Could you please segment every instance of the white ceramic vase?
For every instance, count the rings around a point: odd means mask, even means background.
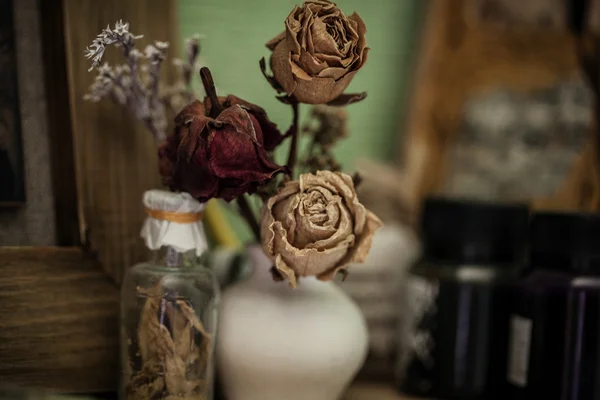
[[[358,307],[335,283],[320,281],[313,277],[301,278],[297,289],[291,289],[286,282],[274,282],[269,271],[272,264],[259,246],[252,246],[247,249],[253,265],[253,271],[248,280],[236,284],[226,290],[222,298],[217,345],[217,364],[224,392],[228,400],[335,400],[340,398],[363,364],[368,350],[368,335],[366,322]]]

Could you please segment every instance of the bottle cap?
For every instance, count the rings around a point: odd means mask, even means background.
[[[144,193],[143,203],[148,216],[142,228],[141,235],[149,249],[157,250],[164,246],[169,246],[180,252],[195,250],[197,255],[201,255],[208,247],[202,221],[202,215],[204,208],[204,204],[200,203],[187,193],[176,193],[160,190],[149,190]]]
[[[574,273],[600,273],[600,214],[549,212],[540,212],[533,215],[530,226],[530,263],[533,268],[541,268],[554,269]]]
[[[439,198],[430,198],[425,201],[421,221],[421,234],[424,258],[429,260],[454,264],[471,264],[490,265],[519,263],[523,261],[527,235],[527,226],[529,215],[528,207],[524,204],[500,204],[463,200],[458,200]]]

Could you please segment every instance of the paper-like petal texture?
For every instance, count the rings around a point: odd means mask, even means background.
[[[287,171],[286,167],[279,166],[270,159],[268,153],[281,143],[283,136],[272,122],[268,119],[264,110],[253,104],[233,96],[218,99],[224,108],[216,118],[207,116],[211,106],[209,100],[205,99],[204,103],[196,101],[185,107],[175,119],[175,133],[159,148],[159,165],[163,182],[173,190],[189,193],[201,203],[213,198],[220,198],[230,201],[245,193],[252,193],[260,186],[268,182],[278,173]]]
[[[285,30],[267,43],[267,47],[273,51],[270,62],[275,79],[288,94],[295,97],[299,102],[311,104],[321,104],[330,102],[342,94],[356,73],[367,61],[368,48],[365,40],[366,27],[362,19],[355,13],[347,17],[334,3],[324,0],[307,0],[302,7],[296,6],[285,21]]]
[[[352,179],[349,175],[337,172],[320,171],[315,174],[304,174],[296,181],[289,181],[273,196],[265,204],[261,213],[261,231],[262,245],[265,252],[292,287],[296,286],[298,277],[314,275],[323,280],[332,280],[338,271],[346,268],[349,263],[363,263],[369,251],[373,234],[383,223],[360,203],[357,197]]]

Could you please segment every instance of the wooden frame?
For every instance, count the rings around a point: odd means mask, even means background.
[[[460,137],[463,127],[463,106],[472,96],[488,93],[490,86],[502,88],[523,95],[545,89],[559,81],[581,78],[575,48],[569,34],[562,28],[523,24],[506,26],[477,22],[466,6],[476,4],[467,0],[431,0],[421,47],[421,55],[414,87],[409,121],[402,147],[401,161],[404,165],[408,199],[413,209],[418,210],[421,199],[432,194],[443,194],[445,181],[450,171],[448,159],[451,149]],[[595,165],[596,155],[590,150],[593,146],[587,145],[575,159],[558,186],[552,186],[552,192],[532,198],[518,198],[532,202],[534,208],[555,209],[586,210],[597,209],[600,197],[600,176]]]
[[[78,248],[0,248],[0,312],[3,317],[0,323],[0,375],[4,383],[46,388],[62,392],[99,392],[116,390],[117,384],[119,336],[118,323],[119,296],[118,289],[102,270],[98,262]]]
[[[47,117],[51,147],[51,164],[53,183],[58,247],[0,247],[0,310],[3,316],[0,326],[0,373],[3,383],[46,388],[65,393],[116,392],[119,367],[118,338],[119,293],[118,284],[125,270],[142,256],[141,247],[123,240],[136,237],[143,218],[139,205],[142,190],[158,186],[158,173],[153,173],[156,162],[156,150],[147,132],[118,108],[109,104],[87,104],[81,99],[95,75],[87,72],[89,62],[83,56],[83,50],[106,25],[122,19],[131,23],[133,32],[142,32],[148,37],[172,42],[171,52],[177,52],[177,37],[175,27],[176,2],[159,0],[128,1],[110,0],[100,2],[93,0],[47,0],[37,2],[41,30],[47,100]],[[117,195],[105,193],[116,187]],[[147,178],[138,176],[143,170]],[[104,179],[107,175],[118,180]]]

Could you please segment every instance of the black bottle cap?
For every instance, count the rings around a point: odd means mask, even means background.
[[[527,237],[527,227],[529,216],[528,206],[524,204],[503,204],[489,203],[466,200],[455,200],[439,198],[430,198],[425,201],[421,221],[421,235],[424,258],[432,261],[462,264],[470,263],[484,265],[522,263]]]
[[[600,214],[541,212],[533,215],[530,226],[530,265],[534,268],[540,268],[555,269],[573,273],[581,273],[600,274]]]

